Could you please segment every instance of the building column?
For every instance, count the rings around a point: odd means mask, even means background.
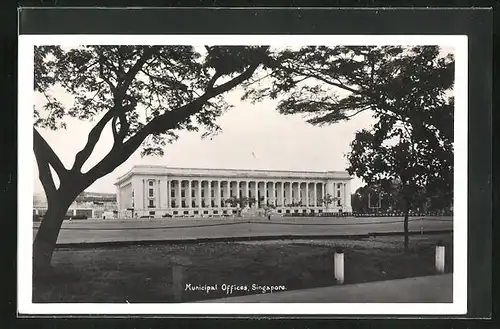
[[[318,202],[317,199],[317,189],[318,187],[316,182],[314,182],[313,185],[314,189],[313,194],[313,206],[316,207],[317,207]]]
[[[327,181],[326,188],[326,194],[330,194],[332,197],[336,197],[335,190],[334,185],[335,187],[335,185],[333,181]],[[335,206],[335,203],[331,203],[327,205],[326,206],[327,210],[332,211],[334,206]]]
[[[258,181],[255,181],[254,184],[254,189],[253,187],[256,203],[255,201],[254,208],[258,208],[259,202],[258,184]]]
[[[211,206],[211,180],[206,180],[206,182],[205,197],[206,208],[210,208]]]
[[[161,209],[162,207],[163,209],[163,205],[161,201],[161,191],[160,193],[161,186],[161,182],[159,178],[157,181],[157,188],[156,207]]]
[[[187,208],[192,208],[192,180],[189,179],[188,181],[187,188],[187,192],[186,190],[187,196]]]
[[[221,208],[221,182],[222,181],[218,180],[216,182],[216,203],[218,208]]]
[[[309,182],[306,182],[305,185],[305,195],[306,197],[305,196],[306,205],[305,203],[306,208],[309,208],[309,199],[310,195],[309,190]]]
[[[289,186],[288,184],[288,194],[287,203],[290,204],[293,202],[292,193],[292,182],[288,182]]]
[[[280,191],[281,203],[281,207],[284,207],[285,205],[285,188],[284,183],[282,180],[280,183]]]
[[[148,204],[147,206],[146,199],[146,188],[145,186],[146,184],[144,179],[142,179],[142,210],[147,210]]]
[[[350,182],[349,180],[346,184],[346,211],[348,212],[352,212],[351,197],[351,191]]]
[[[208,180],[207,183],[207,199],[208,207],[211,208],[212,208],[212,184],[213,180]]]
[[[118,212],[119,210],[119,213],[122,208],[120,193],[121,189],[119,186],[120,185],[115,185],[116,189],[116,194],[117,206]],[[120,216],[120,213],[119,214]]]
[[[201,194],[201,185],[202,181],[201,180],[197,180],[196,183],[196,196],[195,201],[196,199],[196,205],[198,209],[200,209],[202,208],[202,204],[201,199],[202,201]]]
[[[167,209],[171,208],[170,197],[171,199],[170,185],[170,181],[167,177],[166,184],[166,197]]]
[[[227,206],[227,205],[225,201],[230,197],[229,193],[230,189],[230,184],[231,184],[228,180],[224,186],[221,182],[224,193],[224,197],[221,199],[224,201],[223,206],[225,209]]]
[[[267,196],[267,181],[264,181],[263,184],[263,205],[266,206],[267,206],[268,199]],[[272,198],[269,199],[272,200]]]
[[[177,202],[176,204],[177,208],[182,208],[182,201],[181,190],[182,180],[177,180],[177,193],[176,198]]]
[[[268,182],[271,184],[271,188],[269,190],[269,194],[270,198],[269,203],[270,204],[274,206],[276,205],[276,198],[277,200],[276,193],[276,182]],[[266,187],[267,189],[267,185],[266,183]]]
[[[346,184],[344,183],[342,183],[342,203],[344,213],[346,210],[345,211],[346,205],[346,197],[347,199],[346,192]]]

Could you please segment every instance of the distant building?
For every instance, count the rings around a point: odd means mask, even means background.
[[[69,207],[67,214],[67,216],[85,216],[88,218],[103,218],[104,215],[106,218],[113,217],[109,215],[115,212],[115,218],[117,213],[117,209],[116,194],[111,193],[82,192]],[[47,202],[45,197],[37,193],[34,197],[34,207],[33,214],[43,215],[47,209]]]
[[[236,214],[238,210],[223,201],[228,198],[233,197],[239,198],[244,197],[256,198],[257,202],[253,207],[257,208],[270,204],[275,205],[277,214],[336,212],[352,212],[351,203],[351,178],[347,172],[343,171],[314,172],[306,171],[207,169],[185,168],[172,168],[161,166],[134,166],[131,170],[116,180],[118,211],[121,216],[154,216],[159,217],[165,214],[176,216],[211,216]],[[321,202],[328,193],[332,197],[328,205]]]

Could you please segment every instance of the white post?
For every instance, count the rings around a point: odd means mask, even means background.
[[[435,259],[435,263],[436,269],[438,273],[444,273],[445,267],[445,246],[441,245],[437,245],[436,248]]]
[[[336,280],[339,284],[343,284],[344,282],[344,255],[345,254],[340,251],[334,253],[334,276]]]

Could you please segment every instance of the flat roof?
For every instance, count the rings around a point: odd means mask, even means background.
[[[115,185],[119,184],[133,175],[148,175],[169,176],[198,177],[205,176],[217,178],[275,178],[304,179],[309,178],[321,180],[333,179],[344,180],[353,178],[345,171],[301,171],[279,170],[249,169],[212,168],[188,168],[172,167],[156,165],[135,165],[128,172],[117,179]]]

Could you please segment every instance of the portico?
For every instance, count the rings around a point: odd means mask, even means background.
[[[212,216],[237,214],[237,208],[224,201],[232,197],[237,198],[248,197],[256,200],[252,207],[256,209],[269,205],[275,207],[274,213],[281,214],[331,212],[352,212],[350,197],[350,177],[347,172],[339,171],[318,172],[302,171],[254,170],[180,168],[172,168],[161,166],[134,166],[130,171],[118,179],[116,183],[119,213],[123,214],[132,209],[138,216],[151,215],[159,217],[166,213],[176,216]],[[327,194],[331,194],[332,202],[328,203],[322,202]]]

